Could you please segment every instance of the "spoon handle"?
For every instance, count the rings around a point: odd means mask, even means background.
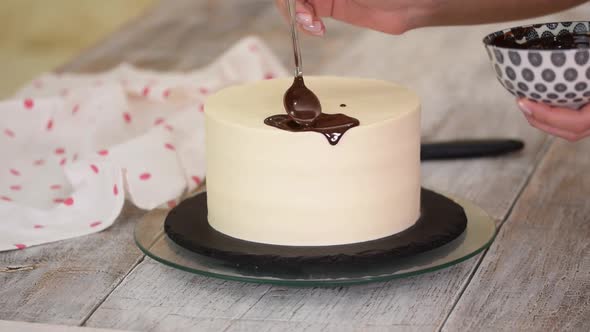
[[[295,65],[295,76],[300,77],[302,74],[302,67],[301,52],[299,43],[298,32],[296,24],[296,0],[284,0],[288,2],[288,9],[290,20],[290,24],[294,55]]]

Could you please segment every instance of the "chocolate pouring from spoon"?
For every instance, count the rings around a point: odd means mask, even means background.
[[[310,90],[305,86],[302,73],[301,64],[301,56],[295,20],[295,0],[288,0],[289,15],[291,19],[291,32],[295,63],[295,77],[292,85],[285,93],[283,97],[283,103],[287,114],[279,114],[270,116],[264,120],[264,124],[283,130],[293,132],[316,132],[325,136],[331,145],[337,145],[346,131],[359,125],[359,120],[340,113],[336,114],[330,114],[322,113],[322,108],[318,97]]]
[[[306,127],[312,125],[321,114],[321,105],[317,96],[305,86],[302,71],[301,53],[299,43],[295,17],[295,0],[288,0],[288,6],[290,21],[291,34],[293,46],[295,65],[295,77],[292,86],[285,92],[283,100],[284,107],[288,115],[298,124]]]

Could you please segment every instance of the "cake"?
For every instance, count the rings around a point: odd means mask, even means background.
[[[420,215],[420,99],[406,88],[385,81],[351,78],[306,76],[306,84],[320,99],[323,113],[342,113],[359,120],[360,124],[344,133],[337,144],[331,145],[323,134],[312,132],[290,132],[267,125],[264,120],[275,114],[284,113],[283,95],[292,83],[292,79],[275,79],[227,88],[210,97],[205,107],[206,125],[207,192],[208,223],[216,230],[230,237],[252,242],[289,246],[326,246],[356,243],[384,238],[405,230],[415,224]]]

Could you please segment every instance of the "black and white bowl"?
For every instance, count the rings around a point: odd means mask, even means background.
[[[492,33],[484,38],[484,43],[489,57],[498,79],[507,90],[514,95],[558,107],[578,109],[590,102],[590,49],[583,45],[578,48],[568,49],[522,49],[522,47],[508,47],[500,41],[510,40],[520,44],[536,39],[556,36],[559,37],[571,33],[584,34],[590,32],[590,21],[578,21],[576,22],[566,22],[539,24],[512,28]]]

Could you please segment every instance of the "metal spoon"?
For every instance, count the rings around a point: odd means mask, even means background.
[[[304,126],[308,126],[312,125],[321,113],[321,105],[317,96],[305,86],[302,73],[302,67],[301,54],[295,17],[296,13],[295,6],[295,0],[286,0],[288,3],[288,9],[290,20],[291,34],[294,54],[295,66],[295,76],[292,86],[284,93],[284,107],[288,115],[298,124]]]

